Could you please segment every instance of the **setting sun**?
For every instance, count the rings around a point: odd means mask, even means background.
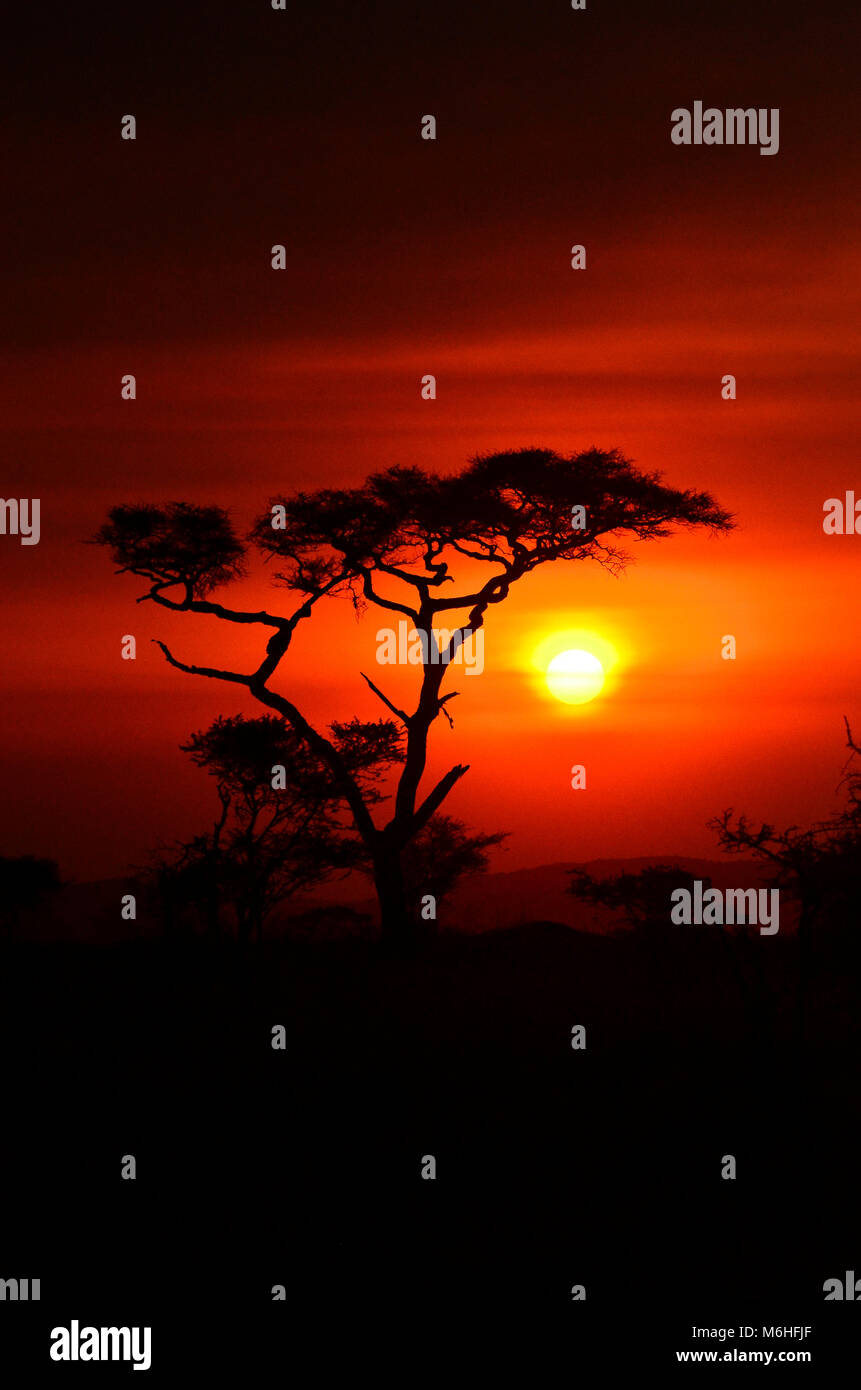
[[[549,662],[546,674],[546,683],[551,693],[562,702],[572,704],[586,703],[599,694],[604,685],[605,675],[601,662],[593,653],[580,649],[569,649],[558,654]]]
[[[600,694],[609,695],[615,686],[620,655],[618,647],[591,627],[561,629],[547,635],[531,652],[529,658],[536,690],[567,705],[584,705],[594,700]]]

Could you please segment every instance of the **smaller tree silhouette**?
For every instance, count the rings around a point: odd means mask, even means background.
[[[582,869],[570,870],[571,882],[567,890],[573,897],[619,914],[637,933],[650,932],[671,926],[671,894],[676,889],[683,888],[693,893],[695,876],[679,868],[666,865],[654,865],[635,873],[627,872],[604,879],[597,879]],[[711,880],[701,880],[705,889],[711,888]]]
[[[861,749],[854,739],[848,719],[844,718],[848,754],[838,786],[846,792],[846,805],[837,814],[804,828],[791,826],[781,830],[766,822],[756,823],[728,809],[708,822],[724,851],[733,854],[749,853],[770,867],[772,884],[798,905],[798,969],[794,1029],[797,1043],[802,1041],[809,990],[825,945],[844,954],[857,952],[859,910],[861,906],[861,768],[857,762]]]
[[[474,833],[460,820],[437,813],[410,843],[404,854],[404,873],[408,905],[416,920],[421,920],[421,898],[432,894],[437,909],[465,877],[486,871],[489,866],[489,850],[501,844],[508,836],[507,832]]]
[[[861,768],[856,761],[861,751],[854,739],[848,719],[844,719],[848,755],[839,784],[846,791],[846,804],[838,814],[805,828],[793,826],[780,830],[768,823],[755,823],[729,808],[707,823],[717,835],[721,848],[729,854],[748,853],[770,866],[773,884],[799,905],[799,936],[803,949],[807,949],[813,929],[839,931],[857,922],[861,896]]]
[[[169,921],[193,905],[211,936],[219,935],[225,908],[232,913],[240,940],[261,939],[265,921],[277,904],[361,863],[363,847],[352,829],[344,796],[330,771],[284,721],[275,715],[254,718],[218,717],[210,727],[192,735],[181,749],[216,780],[220,811],[211,829],[180,845],[157,865],[156,878]],[[381,798],[377,784],[389,766],[403,758],[397,733],[389,722],[364,723],[332,724],[332,740],[369,803]]]

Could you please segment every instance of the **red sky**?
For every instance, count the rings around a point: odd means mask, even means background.
[[[95,34],[59,7],[48,39],[24,35],[10,89],[11,218],[4,232],[4,264],[15,273],[2,356],[3,496],[41,497],[43,539],[33,548],[1,536],[5,796],[0,852],[52,854],[75,877],[103,876],[144,861],[154,843],[198,830],[211,814],[209,779],[188,765],[177,744],[220,712],[255,711],[242,693],[170,671],[148,638],[164,636],[183,659],[243,664],[246,638],[217,623],[134,606],[135,581],[114,578],[105,552],[82,544],[117,501],[184,499],[228,506],[243,529],[273,492],[349,483],[397,462],[450,472],[476,453],[522,446],[617,448],[677,486],[707,488],[738,517],[738,531],[720,540],[696,534],[636,547],[636,563],[618,580],[595,568],[556,565],[523,582],[487,620],[484,674],[456,681],[455,730],[436,725],[430,774],[463,760],[472,766],[445,808],[478,827],[512,831],[500,868],[563,859],[713,851],[705,820],[728,804],[779,823],[802,822],[831,810],[842,759],[842,714],[861,724],[857,584],[861,536],[824,536],[822,502],[861,485],[857,461],[859,120],[851,54],[858,27],[853,11],[735,3],[704,17],[681,5],[569,10],[560,2],[534,5],[330,5],[281,13],[201,6],[119,19]],[[319,721],[381,712],[358,674],[373,662],[379,617],[336,602],[298,638],[279,684]],[[621,650],[613,689],[589,706],[563,707],[535,687],[529,654],[551,631],[590,626]],[[669,112],[694,102],[780,108],[781,151],[671,145]],[[120,376],[136,373],[138,400],[120,401]],[[571,244],[587,245],[587,271],[569,269]],[[288,270],[270,270],[269,247],[287,245]],[[419,139],[420,117],[437,115],[438,141]],[[120,661],[120,637],[137,636],[138,661]],[[587,791],[569,789],[573,762],[587,765]],[[422,402],[418,382],[435,373],[439,399]],[[738,660],[720,660],[722,634],[737,636]],[[134,144],[118,136],[126,111],[139,120]],[[721,401],[723,374],[738,377],[738,400]]]

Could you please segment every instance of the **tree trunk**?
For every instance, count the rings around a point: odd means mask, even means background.
[[[380,912],[382,946],[394,953],[409,953],[416,945],[418,933],[416,923],[412,920],[408,908],[400,855],[397,849],[388,848],[374,855],[374,880]]]

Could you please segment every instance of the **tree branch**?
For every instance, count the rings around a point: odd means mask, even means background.
[[[449,727],[453,729],[454,725],[453,720],[450,714],[444,707],[447,701],[457,696],[460,692],[456,691],[452,691],[440,700],[439,699],[437,704],[438,712],[441,712],[448,721]]]
[[[221,619],[242,624],[253,624],[257,623],[280,629],[292,628],[301,616],[308,616],[303,610],[307,608],[307,602],[291,619],[268,613],[264,610],[253,612],[229,609],[219,603],[187,597],[180,602],[168,598],[162,593],[158,591],[161,586],[155,586],[149,593],[141,596],[137,601],[141,602],[150,600],[173,611],[182,612],[188,611],[215,616]]]
[[[285,697],[272,691],[255,676],[248,680],[250,691],[260,702],[274,709],[285,718],[308,746],[333,773],[342,789],[355,821],[356,827],[368,847],[375,842],[379,833],[367,808],[360,788],[337,748],[326,738],[310,725],[294,704]]]
[[[169,663],[174,667],[186,673],[204,676],[223,680],[244,685],[250,688],[251,683],[254,678],[253,675],[244,675],[240,673],[230,672],[214,668],[202,667],[183,663],[174,657],[166,645],[158,639],[152,639],[156,645],[160,647]]]
[[[406,727],[409,728],[411,721],[410,716],[393,704],[379,689],[364,672],[359,672],[371,689],[386,706],[390,711],[400,718]]]
[[[442,803],[457,782],[469,769],[469,765],[457,765],[448,772],[431,792],[412,817],[411,836],[419,832]]]
[[[419,620],[418,611],[403,603],[393,600],[385,599],[374,590],[371,577],[371,571],[366,567],[362,567],[360,572],[362,579],[364,597],[378,606],[384,608],[401,613],[411,619],[417,624]]]

